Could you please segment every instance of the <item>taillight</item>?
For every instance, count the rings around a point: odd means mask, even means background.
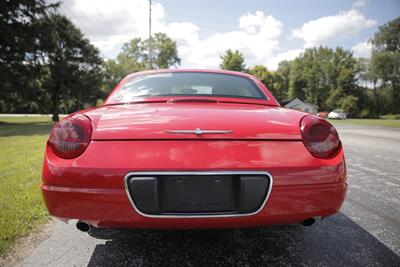
[[[336,130],[330,123],[325,120],[315,116],[310,115],[302,118],[300,125],[303,142],[309,152],[316,157],[321,158],[328,158],[334,156],[338,150],[340,146],[340,140],[338,134]]]
[[[69,159],[77,157],[83,153],[86,148],[89,144],[91,136],[92,130],[91,123],[89,119],[83,115],[79,114],[72,117],[63,120],[55,125],[52,130],[49,138],[48,143],[51,148],[56,155],[62,158]]]

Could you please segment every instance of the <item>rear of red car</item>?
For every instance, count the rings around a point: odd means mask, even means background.
[[[120,83],[102,108],[77,113],[65,119],[52,130],[46,150],[43,168],[43,194],[50,214],[65,220],[74,219],[99,227],[172,228],[210,228],[258,226],[272,224],[298,223],[311,218],[330,216],[339,210],[344,200],[346,189],[346,171],[342,147],[335,129],[326,121],[311,115],[281,108],[262,84],[250,76],[231,72],[183,71],[159,71],[130,76]],[[139,89],[148,94],[154,88],[173,91],[175,95],[136,96],[130,101],[119,102],[130,91],[129,86],[136,83]],[[247,81],[236,80],[225,89],[219,86],[221,80],[225,86],[232,80],[230,76],[238,77]],[[195,73],[189,79],[178,73]],[[253,86],[256,91],[248,92],[242,89]],[[245,94],[244,98],[229,94]],[[220,78],[208,75],[228,75]]]

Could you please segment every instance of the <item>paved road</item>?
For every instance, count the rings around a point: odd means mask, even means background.
[[[74,226],[57,222],[50,237],[42,242],[20,265],[25,266],[79,266],[83,265],[96,266],[165,266],[169,265],[190,266],[202,265],[207,266],[239,265],[244,266],[273,265],[334,266],[400,266],[400,129],[381,128],[358,126],[337,126],[344,144],[349,174],[349,189],[347,198],[341,213],[326,219],[308,228],[299,225],[266,227],[260,229],[189,231],[102,230],[93,230],[90,235],[78,232]]]

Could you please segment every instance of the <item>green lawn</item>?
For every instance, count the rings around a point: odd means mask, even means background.
[[[341,124],[348,124],[363,125],[374,126],[389,127],[393,127],[400,128],[400,120],[380,119],[347,119],[345,120],[329,120],[331,123],[340,125]]]
[[[33,117],[35,118],[16,118],[0,117],[0,256],[4,254],[9,247],[14,243],[16,239],[25,235],[37,228],[37,226],[47,221],[48,217],[42,198],[40,189],[41,179],[41,170],[45,143],[52,124],[49,118]]]

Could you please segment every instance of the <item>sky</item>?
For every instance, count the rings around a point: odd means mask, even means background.
[[[244,55],[246,65],[250,67],[257,64],[264,65],[271,70],[276,70],[280,61],[293,59],[310,47],[323,45],[334,48],[340,46],[350,50],[358,57],[370,57],[371,45],[368,41],[380,26],[400,15],[400,0],[300,0],[296,1],[282,0],[152,0],[152,33],[163,32],[176,41],[181,62],[180,68],[218,68],[221,55],[228,49],[240,50]],[[135,37],[147,38],[149,22],[149,0],[63,0],[59,10],[73,21],[100,51],[103,58],[114,59],[121,50],[122,45]]]

